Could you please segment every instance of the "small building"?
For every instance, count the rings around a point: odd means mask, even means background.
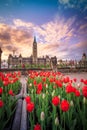
[[[86,53],[83,53],[81,61],[82,64],[85,68],[87,65],[87,58]]]

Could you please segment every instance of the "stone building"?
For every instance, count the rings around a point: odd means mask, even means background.
[[[36,38],[35,36],[34,39],[32,49],[32,55],[29,57],[22,57],[21,53],[19,56],[17,56],[13,54],[14,55],[9,54],[8,60],[8,64],[11,68],[13,66],[24,65],[22,64],[27,65],[39,65],[37,66],[41,65],[45,65],[43,66],[49,65],[50,67],[50,62],[51,58],[48,58],[50,57],[46,55],[44,58],[44,56],[42,57],[38,57],[37,45]]]
[[[83,53],[82,57],[81,62],[85,68],[87,65],[87,58],[86,53]]]
[[[50,60],[51,68],[55,71],[57,71],[57,57],[55,56],[53,58],[52,56]]]
[[[32,57],[22,57],[21,53],[19,56],[14,55],[16,56],[14,56],[10,54],[8,58],[8,66],[12,67],[13,66],[17,67],[18,66],[22,66],[24,63],[24,65],[27,64],[32,64]]]

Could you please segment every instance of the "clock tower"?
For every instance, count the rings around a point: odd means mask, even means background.
[[[37,46],[36,37],[34,35],[33,47],[33,63],[36,64],[37,64]]]

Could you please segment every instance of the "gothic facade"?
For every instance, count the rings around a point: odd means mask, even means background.
[[[38,57],[37,50],[37,46],[36,37],[34,37],[34,39],[32,49],[32,55],[29,57],[22,57],[21,53],[19,56],[13,55],[10,54],[8,58],[8,64],[9,66],[13,66],[24,65],[22,64],[27,65],[25,64],[30,65],[45,65],[43,66],[47,65],[51,65],[50,64],[51,57],[50,59],[49,56],[42,57]]]

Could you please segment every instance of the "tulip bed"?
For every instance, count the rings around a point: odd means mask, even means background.
[[[19,79],[20,75],[20,72],[8,73],[1,73],[0,71],[0,130],[3,130],[9,126],[9,123],[11,126],[11,118],[12,118],[16,108],[16,104],[17,100],[15,97],[16,93],[17,95],[21,87]]]
[[[81,79],[80,83],[78,85],[77,80],[78,79],[72,79],[72,81],[69,77],[65,77],[62,73],[58,72],[38,72],[30,71],[27,83],[28,85],[28,94],[25,98],[27,104],[26,108],[28,113],[28,121],[29,125],[28,129],[31,130],[78,130],[87,130],[87,80]]]

